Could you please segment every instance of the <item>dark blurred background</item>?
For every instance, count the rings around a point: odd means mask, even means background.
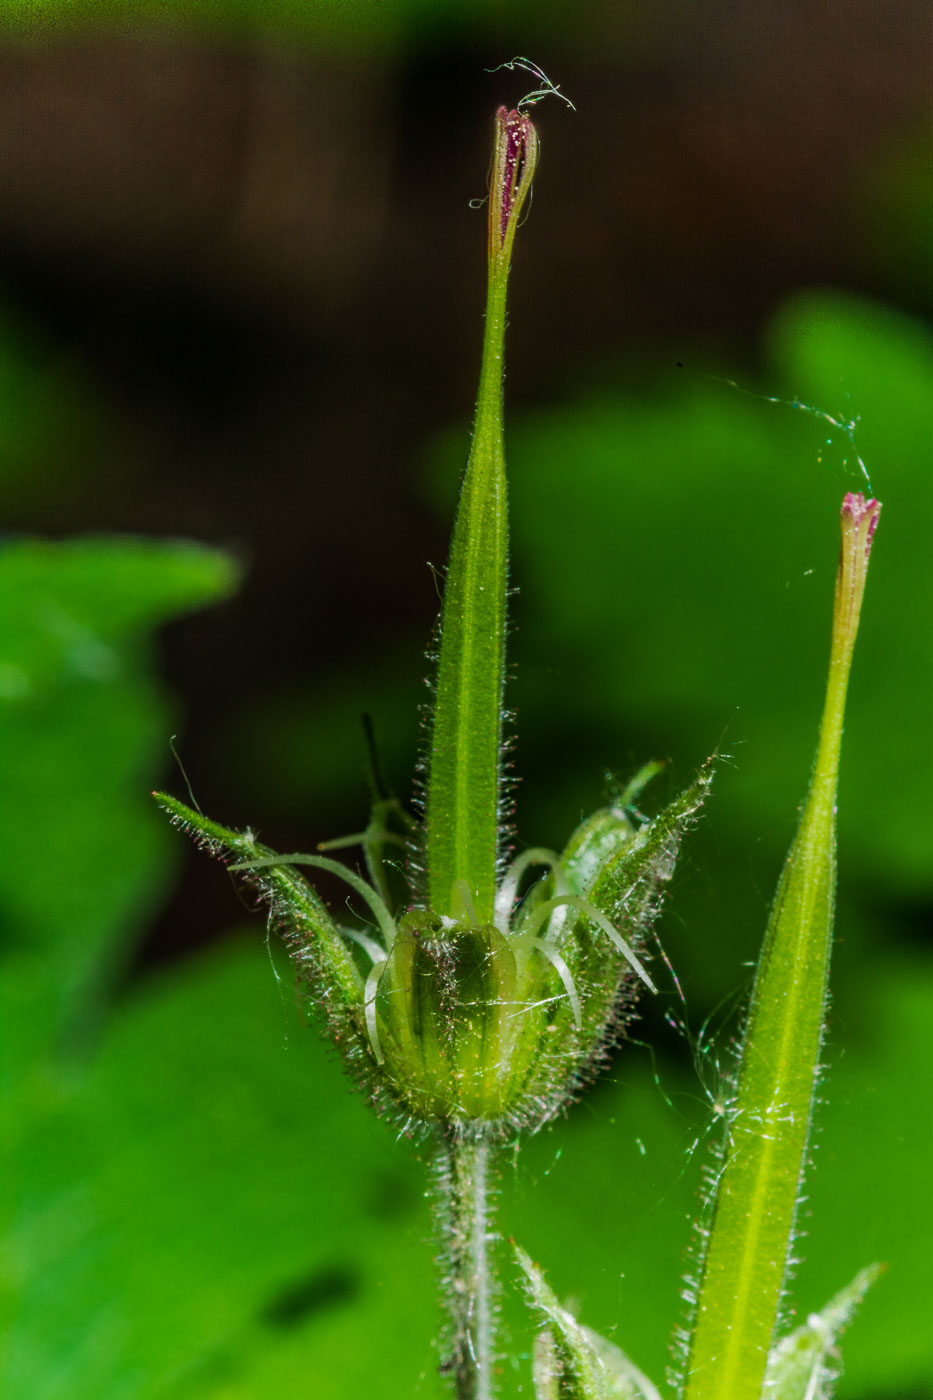
[[[284,1396],[310,1365],[312,1395],[433,1394],[429,1250],[414,1284],[407,1255],[428,1231],[417,1164],[348,1102],[332,1064],[303,1115],[312,1034],[283,1028],[284,1010],[223,872],[163,833],[144,803],[156,783],[186,795],[170,733],[203,810],[289,851],[362,828],[368,797],[360,713],[369,711],[398,794],[409,796],[436,585],[468,437],[482,326],[485,188],[493,111],[536,85],[495,65],[522,53],[541,65],[577,106],[549,100],[535,110],[544,154],[512,277],[507,393],[513,479],[518,830],[522,843],[560,844],[577,820],[648,757],[671,759],[657,802],[716,747],[726,755],[717,798],[678,875],[664,941],[683,986],[645,1016],[606,1086],[537,1145],[505,1188],[508,1232],[529,1243],[555,1283],[660,1379],[690,1211],[732,1031],[723,1005],[740,999],[808,772],[821,695],[841,493],[871,485],[886,504],[855,673],[841,800],[841,934],[824,1129],[801,1282],[804,1314],[876,1256],[893,1265],[853,1331],[847,1396],[933,1395],[923,1299],[929,1297],[928,1163],[931,861],[928,815],[931,591],[927,558],[933,302],[933,20],[923,3],[590,4],[288,3],[6,7],[0,39],[0,497],[10,549],[37,535],[63,544],[38,625],[60,640],[73,621],[70,542],[104,534],[202,542],[235,562],[197,554],[198,577],[111,624],[130,564],[121,555],[79,622],[159,699],[139,717],[139,745],[111,780],[140,836],[138,882],[77,956],[78,925],[49,895],[73,866],[91,910],[101,860],[120,863],[121,830],[101,775],[119,746],[121,707],[72,734],[74,677],[33,713],[19,660],[0,660],[0,698],[23,709],[3,818],[12,895],[0,903],[18,957],[45,938],[73,982],[66,997],[30,964],[17,1005],[63,1003],[12,1057],[34,1125],[22,1175],[38,1182],[12,1249],[24,1320],[13,1347],[10,1396]],[[170,1169],[181,1200],[200,1164],[208,1183],[183,1207],[208,1233],[190,1252],[161,1254],[166,1237],[193,1231],[172,1210],[135,1235]],[[39,1061],[67,1077],[68,1150],[33,1082]],[[214,1055],[201,1100],[219,1104],[228,1139],[193,1101],[180,1128],[175,1093]],[[13,631],[32,616],[30,561],[7,595]],[[340,1204],[342,1141],[358,1148],[359,1195]],[[92,1121],[116,1163],[135,1144],[117,1208]],[[239,1032],[261,981],[265,1021],[252,1041]],[[105,686],[84,651],[75,673]],[[327,1216],[334,1240],[304,1247]],[[68,777],[75,745],[87,771]]]

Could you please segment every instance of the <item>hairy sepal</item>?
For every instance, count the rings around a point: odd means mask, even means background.
[[[867,1292],[883,1271],[883,1265],[873,1264],[860,1271],[848,1286],[837,1294],[821,1312],[810,1315],[805,1323],[775,1345],[769,1355],[762,1395],[764,1400],[829,1400],[842,1371],[841,1358],[836,1345],[838,1338]]]
[[[632,804],[648,784],[664,767],[663,763],[656,761],[647,764],[635,774],[612,805],[599,810],[581,823],[572,835],[559,859],[559,867],[568,891],[586,896],[600,875],[638,833],[639,829],[629,815]]]
[[[293,956],[312,999],[324,1009],[328,1032],[375,1105],[419,1132],[444,1124],[480,1124],[495,1138],[540,1128],[568,1105],[599,1068],[610,1042],[623,1029],[644,972],[632,949],[641,947],[673,870],[679,844],[702,801],[710,779],[708,764],[694,783],[664,811],[637,830],[622,807],[603,809],[580,826],[560,859],[550,852],[531,851],[525,865],[553,865],[509,918],[522,868],[521,857],[497,911],[501,926],[414,908],[394,919],[380,896],[378,879],[369,884],[353,871],[321,855],[276,855],[250,834],[224,828],[171,797],[156,795],[170,818],[254,887]],[[381,942],[355,930],[340,929],[295,866],[314,865],[342,875],[368,904],[381,932]],[[346,841],[363,845],[370,864],[384,862],[384,854],[365,849],[371,837],[383,837],[383,823],[372,823],[369,831]],[[373,965],[362,973],[347,940],[358,942]]]
[[[846,696],[873,536],[881,507],[878,502],[848,492],[841,508],[842,545],[836,583],[829,668],[815,762],[795,835],[779,881],[759,960],[748,1012],[723,1167],[717,1177],[709,1222],[701,1224],[704,1252],[687,1365],[685,1392],[686,1400],[759,1400],[793,1260],[793,1242],[822,1050],[832,938],[836,879],[836,801]]]
[[[534,1311],[542,1315],[546,1325],[536,1340],[534,1354],[534,1381],[537,1400],[661,1400],[658,1390],[618,1347],[592,1330],[581,1325],[571,1313],[562,1307],[546,1282],[541,1271],[522,1250],[517,1248],[516,1253],[523,1274],[527,1300]]]
[[[623,1030],[642,984],[627,960],[594,919],[572,904],[556,910],[543,933],[563,960],[576,988],[579,1010],[565,992],[557,971],[551,968],[545,983],[547,990],[527,1008],[517,1035],[516,1066],[525,1066],[533,1059],[537,1069],[527,1088],[528,1100],[548,1105],[544,1118],[561,1110],[597,1072],[613,1039]],[[673,873],[682,838],[694,823],[712,781],[713,759],[707,762],[692,783],[666,809],[636,830],[622,808],[605,808],[586,820],[572,836],[555,870],[531,890],[516,919],[514,936],[519,948],[541,902],[562,892],[582,899],[611,923],[631,950],[642,953]]]
[[[225,864],[239,866],[244,880],[269,908],[270,916],[298,968],[303,984],[324,1011],[329,1033],[357,1069],[369,1059],[365,1038],[363,1007],[364,982],[346,942],[318,895],[292,867],[286,864],[265,864],[251,869],[251,862],[266,862],[276,858],[273,851],[256,841],[249,831],[238,832],[220,825],[164,793],[155,793],[155,799],[173,823]]]

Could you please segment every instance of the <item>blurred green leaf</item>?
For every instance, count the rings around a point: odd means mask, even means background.
[[[657,744],[686,766],[719,744],[737,764],[718,818],[785,846],[815,737],[836,557],[836,516],[844,490],[864,488],[855,450],[868,465],[875,493],[885,502],[887,537],[879,544],[853,678],[840,790],[840,869],[859,868],[862,878],[917,891],[930,889],[929,843],[922,812],[933,773],[933,749],[922,743],[933,685],[933,656],[922,642],[933,630],[933,593],[926,578],[925,513],[914,505],[926,487],[926,461],[933,434],[933,340],[918,323],[887,309],[825,293],[793,301],[778,317],[770,339],[775,369],[761,378],[764,390],[858,422],[854,445],[814,413],[740,394],[723,382],[671,368],[654,393],[636,400],[599,393],[517,424],[509,438],[519,576],[525,596],[518,606],[520,665],[515,697],[526,728],[536,726],[535,753],[577,763],[599,737],[605,763],[634,742]],[[530,839],[550,839],[535,828]]]
[[[315,1397],[377,1392],[385,1370],[409,1385],[429,1361],[434,1309],[430,1252],[414,1246],[424,1233],[417,1171],[349,1089],[328,1052],[295,1016],[290,992],[278,986],[254,929],[251,948],[222,949],[178,973],[151,979],[121,1003],[86,1074],[49,1080],[46,1101],[38,1104],[19,1158],[21,1212],[4,1249],[17,1293],[17,1315],[9,1334],[5,1393],[43,1400],[163,1396],[256,1396],[282,1393],[269,1381],[284,1365],[274,1354],[282,1344],[292,1376],[313,1376]],[[379,1346],[360,1346],[365,1337],[379,1338]]]
[[[277,985],[255,929],[252,950],[230,949],[132,987],[82,1041],[73,1038],[98,985],[119,981],[125,947],[140,933],[180,851],[152,806],[148,789],[161,766],[170,725],[168,706],[153,675],[149,630],[170,616],[230,592],[236,573],[225,557],[193,545],[101,540],[59,545],[23,540],[0,552],[0,618],[5,783],[0,791],[3,942],[0,946],[4,1153],[0,1161],[0,1303],[4,1321],[0,1390],[36,1400],[162,1396],[234,1397],[280,1394],[310,1369],[321,1397],[377,1389],[385,1366],[410,1385],[413,1349],[418,1370],[430,1365],[434,1308],[430,1252],[408,1247],[424,1233],[416,1171],[348,1089],[315,1036],[296,1021],[289,993]],[[361,1331],[385,1338],[378,1348],[359,1346]]]
[[[4,749],[4,772],[0,795],[0,894],[2,999],[30,1009],[4,1036],[4,1056],[41,1055],[58,1034],[76,1030],[77,1015],[91,1016],[96,992],[121,976],[124,949],[140,932],[169,875],[170,843],[147,799],[147,788],[163,766],[172,725],[168,704],[154,678],[149,633],[158,623],[231,592],[236,572],[227,557],[195,545],[88,539],[62,545],[29,539],[7,543],[0,551],[0,720]]]

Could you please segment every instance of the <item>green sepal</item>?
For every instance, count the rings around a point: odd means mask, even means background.
[[[541,899],[565,892],[581,896],[610,921],[634,951],[641,949],[659,911],[665,887],[672,876],[682,839],[693,823],[712,782],[714,760],[708,760],[695,779],[670,805],[636,831],[622,808],[604,808],[578,827],[553,873],[541,884],[543,895],[524,902],[514,931],[519,944]],[[606,1047],[623,1024],[641,984],[615,945],[587,914],[567,907],[555,945],[576,985],[582,1010],[582,1026],[575,1026],[573,1009],[553,971],[547,979],[550,998],[543,990],[523,1017],[516,1061],[521,1066],[534,1058],[537,1068],[528,1093],[549,1096],[556,1077],[567,1080],[568,1065],[572,1066],[572,1083],[563,1091],[569,1099],[599,1066]],[[553,1056],[543,1048],[549,1043],[555,1047]]]
[[[599,1066],[607,1046],[623,1025],[640,982],[622,948],[641,943],[674,866],[678,845],[709,784],[708,766],[693,785],[655,819],[636,831],[622,807],[604,809],[579,827],[550,875],[535,885],[511,922],[499,910],[500,926],[415,908],[394,919],[377,889],[353,871],[322,855],[274,854],[247,832],[230,831],[172,798],[157,793],[157,799],[173,820],[250,882],[268,906],[315,1000],[323,1003],[332,1037],[379,1107],[402,1111],[410,1125],[482,1123],[500,1135],[539,1127],[566,1106]],[[382,940],[339,927],[295,867],[322,867],[341,875],[369,905]],[[339,844],[360,844],[376,864],[375,847],[401,817],[394,802],[379,800],[368,830]],[[364,977],[346,939],[360,943],[373,964]],[[556,916],[540,906],[544,897],[557,901]]]
[[[534,1355],[534,1381],[537,1400],[661,1400],[658,1390],[618,1347],[592,1330],[581,1325],[572,1314],[561,1306],[538,1268],[524,1251],[516,1247],[516,1255],[524,1275],[526,1293],[530,1306],[544,1315],[547,1324],[536,1340]]]
[[[456,1030],[452,1059],[460,1091],[460,1099],[469,1116],[471,1094],[475,1091],[479,1102],[488,1103],[501,1097],[504,1079],[501,1049],[509,1040],[509,1021],[516,1013],[516,963],[513,949],[495,927],[490,925],[478,929],[466,928],[460,931],[454,942],[456,962],[456,1000],[452,1019]]]
[[[628,814],[628,807],[663,766],[660,762],[653,762],[644,766],[627,785],[617,801],[610,806],[599,810],[581,823],[572,835],[560,857],[560,870],[569,890],[585,896],[599,875],[622,851],[636,834],[637,829]]]
[[[840,1334],[867,1292],[883,1271],[883,1265],[874,1264],[861,1270],[847,1287],[840,1291],[820,1313],[810,1315],[805,1323],[775,1345],[769,1355],[763,1391],[768,1400],[830,1400],[835,1383],[841,1373],[841,1363],[835,1344]]]
[[[363,981],[348,947],[321,900],[302,877],[290,865],[266,865],[250,871],[251,861],[267,861],[276,854],[255,840],[250,831],[238,832],[224,827],[162,792],[153,794],[158,804],[168,815],[171,821],[211,854],[227,862],[245,866],[244,878],[257,890],[315,998],[323,1003],[331,1029],[339,1038],[349,1015],[358,1024],[363,1000]]]
[[[641,949],[658,916],[665,890],[673,875],[682,840],[694,822],[711,786],[715,759],[709,759],[699,771],[694,781],[605,861],[586,893],[587,901],[608,918],[635,950]],[[591,989],[585,1009],[584,1034],[588,1025],[611,1014],[624,979],[635,989],[627,964],[621,963],[616,952],[585,918],[577,922],[572,943],[568,939],[568,949],[576,945],[576,959],[568,958],[572,973]]]
[[[635,928],[653,915],[662,889],[672,876],[683,837],[693,822],[709,791],[712,782],[715,757],[703,764],[694,781],[664,809],[633,834],[631,841],[620,841],[617,847],[599,867],[585,892],[588,900],[604,914],[619,923],[620,929]]]
[[[572,835],[560,857],[559,868],[565,884],[571,892],[586,895],[591,886],[609,862],[615,859],[634,837],[636,830],[624,809],[613,806],[600,809],[582,822]]]

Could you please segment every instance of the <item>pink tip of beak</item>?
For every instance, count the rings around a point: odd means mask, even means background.
[[[867,531],[865,539],[866,554],[870,547],[881,509],[881,504],[874,498],[866,499],[862,493],[849,492],[845,496],[842,504],[841,513],[843,520],[850,519],[853,527],[857,530],[867,521]]]

